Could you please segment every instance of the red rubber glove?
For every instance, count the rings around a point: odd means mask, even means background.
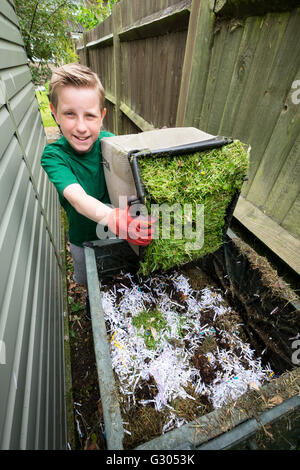
[[[137,217],[132,218],[129,212],[130,207],[129,206],[124,210],[117,208],[112,210],[109,216],[108,221],[108,228],[119,237],[126,240],[131,243],[135,245],[143,246],[147,246],[151,241],[154,234],[154,228],[152,225],[156,220],[156,219]]]

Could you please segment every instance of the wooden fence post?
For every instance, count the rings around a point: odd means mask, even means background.
[[[114,91],[115,100],[114,115],[114,133],[117,135],[122,132],[122,114],[120,109],[121,103],[121,67],[120,44],[120,39],[119,35],[121,28],[121,5],[117,3],[113,6],[112,11],[113,37],[113,69]]]
[[[86,34],[88,34],[84,32],[83,35],[84,55],[85,53],[85,62],[87,67],[90,67],[89,52],[87,46],[87,39]]]
[[[195,121],[199,123],[199,116],[196,116],[197,112],[201,106],[203,101],[211,53],[211,46],[213,39],[213,28],[215,16],[213,12],[214,0],[193,0],[192,5],[189,24],[182,75],[179,99],[177,108],[176,125],[178,127],[185,125],[194,125]],[[199,97],[201,98],[201,105],[199,102]]]

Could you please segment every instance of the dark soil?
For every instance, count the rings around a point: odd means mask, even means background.
[[[76,446],[75,450],[86,450],[105,449],[104,429],[102,412],[95,359],[91,320],[86,317],[85,303],[86,289],[77,284],[73,281],[72,258],[69,252],[69,248],[67,243],[67,277],[69,326],[73,395],[76,438]]]
[[[192,358],[193,365],[199,370],[201,371],[201,377],[205,384],[210,384],[214,379],[216,375],[215,371],[211,366],[207,357],[198,349]]]

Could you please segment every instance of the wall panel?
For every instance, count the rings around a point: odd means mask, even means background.
[[[59,203],[56,192],[46,177],[40,165],[40,159],[46,140],[17,19],[12,2],[2,0],[0,8],[0,223],[0,262],[1,272],[0,295],[0,342],[5,345],[5,357],[1,356],[0,369],[0,449],[61,449],[66,447],[66,424],[64,394],[64,378],[62,270]]]

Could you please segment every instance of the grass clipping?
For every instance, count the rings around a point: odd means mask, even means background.
[[[213,252],[221,247],[225,222],[226,212],[235,195],[241,191],[244,178],[247,174],[249,161],[250,147],[237,140],[223,147],[181,156],[152,156],[139,158],[140,171],[146,194],[146,205],[148,212],[159,217],[159,223],[156,237],[146,249],[140,267],[139,273],[145,275],[158,270],[166,271],[171,268],[176,267]],[[160,207],[164,204],[169,207],[180,204],[179,211],[175,210],[170,213],[170,236],[166,239],[163,233],[162,212],[153,210],[155,204]],[[199,238],[198,215],[197,209],[200,205],[204,205],[204,231],[203,244],[197,242]],[[185,226],[188,222],[191,231],[186,235]],[[176,226],[183,227],[181,234],[176,233]]]

